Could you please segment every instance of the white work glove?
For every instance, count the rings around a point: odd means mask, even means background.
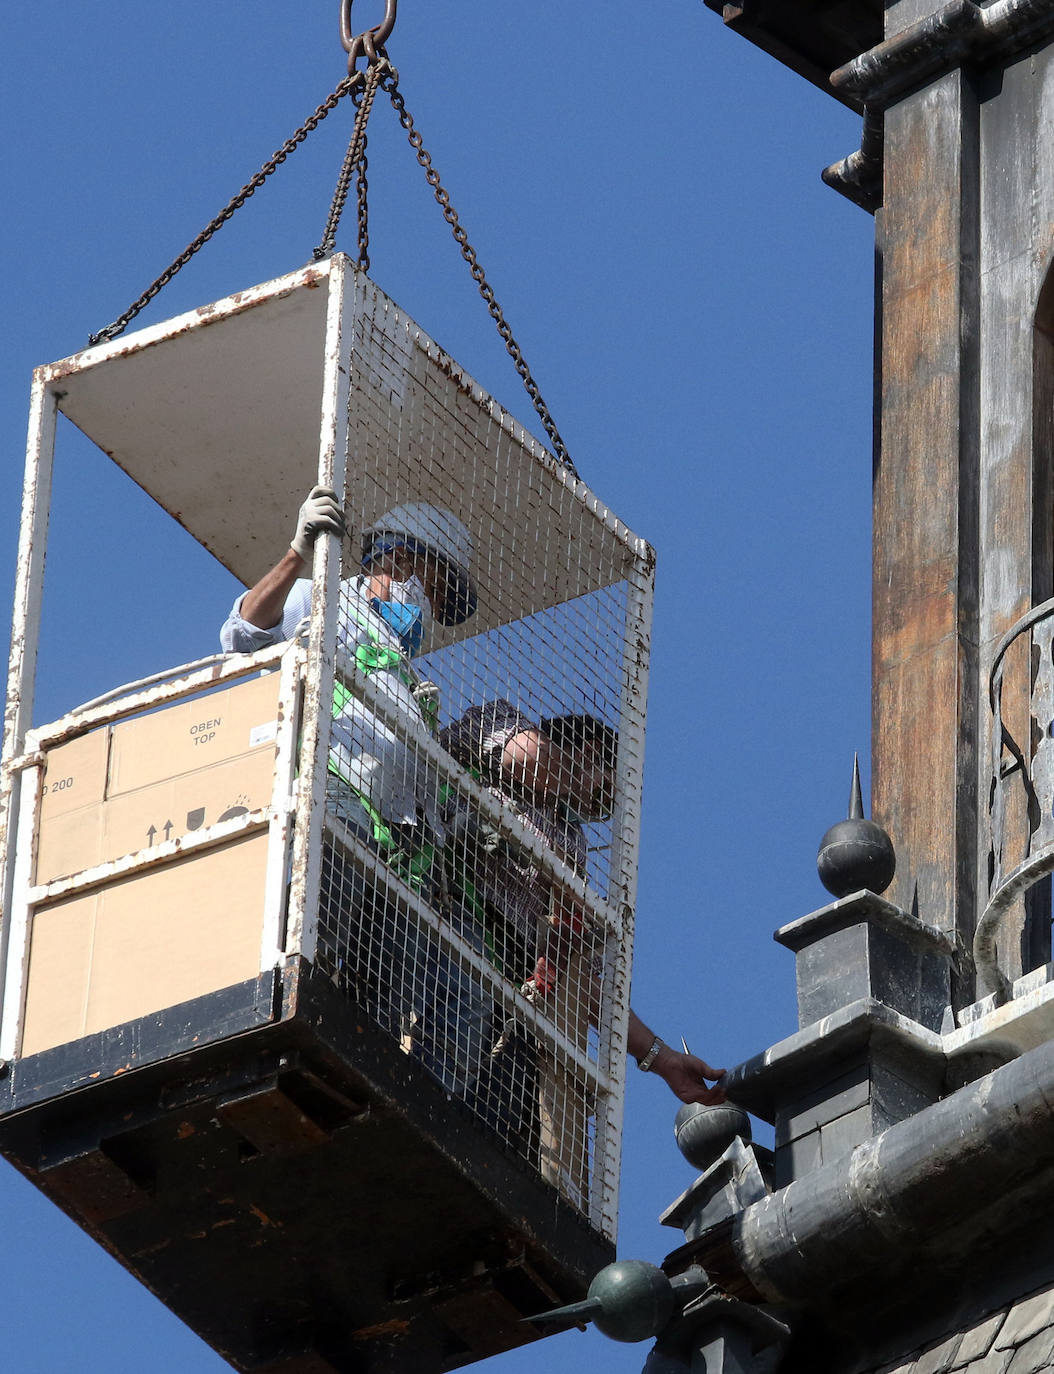
[[[323,531],[335,534],[342,538],[345,533],[344,517],[336,493],[328,487],[315,486],[299,509],[296,531],[290,546],[303,562],[310,563],[314,539]]]

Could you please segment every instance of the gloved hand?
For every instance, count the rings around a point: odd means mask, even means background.
[[[290,547],[306,564],[311,561],[313,543],[318,534],[324,531],[343,537],[345,533],[344,517],[336,492],[325,486],[314,486],[299,511],[296,531]]]

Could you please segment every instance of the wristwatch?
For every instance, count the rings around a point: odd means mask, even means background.
[[[640,1070],[646,1072],[650,1070],[661,1049],[664,1047],[664,1043],[657,1035],[643,1058],[637,1060],[637,1065]]]

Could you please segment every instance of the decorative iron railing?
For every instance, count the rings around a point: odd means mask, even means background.
[[[990,834],[988,900],[975,931],[973,950],[979,995],[994,993],[1001,1001],[1009,995],[1010,978],[1000,964],[998,941],[1005,920],[1016,900],[1054,871],[1054,598],[1031,609],[1003,636],[994,655],[989,681],[989,700],[992,713],[991,746],[988,776]],[[1003,695],[1004,677],[1012,649],[1024,635],[1030,636],[1031,653],[1028,740],[1017,740],[1005,718]],[[1023,835],[1019,820],[1022,803],[1028,819],[1021,857],[1013,853],[1014,834]],[[1008,815],[1016,799],[1017,816]]]

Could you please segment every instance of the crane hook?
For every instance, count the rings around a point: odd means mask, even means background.
[[[361,56],[365,56],[371,64],[377,61],[379,52],[383,56],[383,46],[393,30],[396,18],[398,0],[386,0],[386,9],[384,18],[380,24],[353,37],[351,20],[352,0],[341,0],[341,43],[348,55],[348,74],[354,74],[356,63]]]

